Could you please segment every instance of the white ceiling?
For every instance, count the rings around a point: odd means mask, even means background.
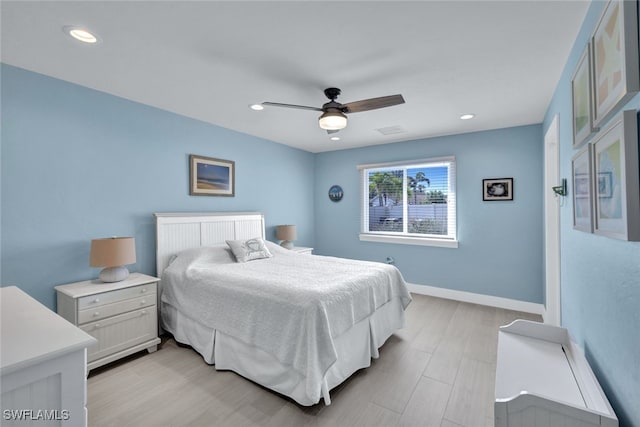
[[[317,152],[529,124],[541,122],[588,7],[588,1],[263,1],[1,1],[1,60],[10,64],[200,120],[312,152]],[[345,102],[400,93],[407,101],[403,105],[349,115],[349,126],[338,134],[343,139],[333,142],[317,125],[318,112],[271,107],[259,113],[249,109],[248,104],[266,101],[317,106],[327,102],[322,90],[331,85],[343,89],[338,101]],[[84,25],[102,38],[98,45],[84,45],[63,34],[64,25]],[[375,129],[399,126],[406,132],[384,136]],[[458,118],[463,113],[476,113],[476,119],[463,121]]]

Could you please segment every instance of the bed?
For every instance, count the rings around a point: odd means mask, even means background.
[[[393,333],[404,326],[404,311],[412,299],[401,274],[395,267],[386,264],[296,253],[265,240],[264,216],[260,213],[178,213],[156,214],[157,248],[157,269],[160,278],[159,303],[161,328],[171,333],[177,342],[189,345],[218,370],[229,370],[290,398],[305,406],[313,405],[323,399],[326,405],[331,404],[330,391],[359,369],[370,366],[371,359],[379,356],[378,350]],[[238,262],[226,241],[245,244],[259,242],[268,256],[246,262]]]

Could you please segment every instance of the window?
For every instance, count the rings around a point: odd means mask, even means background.
[[[360,240],[451,247],[457,247],[456,224],[455,171],[455,157],[440,158],[402,162],[358,166],[361,176],[361,229]]]

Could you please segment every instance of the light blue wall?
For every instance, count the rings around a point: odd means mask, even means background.
[[[561,291],[562,323],[584,349],[587,357],[615,410],[621,422],[620,427],[640,426],[640,322],[640,243],[620,241],[578,231],[572,229],[573,210],[570,202],[561,208]],[[561,176],[571,181],[572,135],[570,82],[574,69],[604,6],[604,2],[595,2],[591,5],[546,115],[543,126],[546,130],[557,113],[560,118],[560,146]],[[640,109],[640,95],[636,95],[623,109]]]
[[[137,262],[129,269],[155,275],[155,237],[154,212],[183,211],[263,211],[267,225],[267,238],[275,240],[274,225],[290,222],[298,226],[298,245],[313,245],[314,200],[311,193],[314,177],[313,154],[194,120],[103,93],[2,64],[2,138],[1,157],[2,285],[16,285],[51,308],[55,307],[54,285],[97,277],[99,270],[88,266],[90,239],[115,235],[127,235],[136,237]],[[188,154],[196,154],[236,161],[236,197],[189,196],[188,175]]]
[[[542,137],[540,124],[521,127],[450,136],[324,153],[316,155],[315,211],[316,253],[379,261],[385,261],[388,255],[393,257],[408,282],[538,303],[542,303],[543,272]],[[359,174],[356,165],[429,158],[454,155],[457,163],[457,200],[459,248],[455,249],[358,241],[360,212]],[[514,202],[482,202],[482,178],[514,177]],[[327,193],[332,184],[340,184],[345,192],[343,200],[336,203],[329,200]]]

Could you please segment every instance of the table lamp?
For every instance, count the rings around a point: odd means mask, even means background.
[[[125,265],[136,263],[135,240],[133,237],[112,237],[108,238],[95,239],[91,241],[90,266],[95,267],[106,267],[100,272],[99,279],[108,283],[122,281],[128,277],[129,272]]]
[[[282,241],[280,245],[287,249],[293,249],[294,245],[293,240],[297,239],[296,238],[296,225],[278,225],[276,229],[276,238]]]

